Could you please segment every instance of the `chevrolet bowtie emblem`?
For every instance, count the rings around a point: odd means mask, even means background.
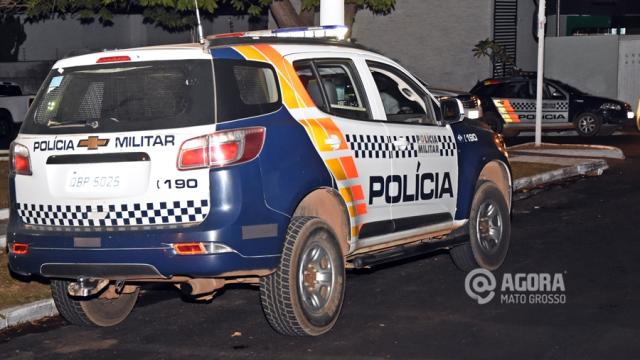
[[[97,150],[99,146],[100,147],[103,146],[107,146],[109,142],[109,139],[101,139],[97,136],[90,136],[86,139],[80,140],[78,143],[78,147],[85,147],[89,150]]]

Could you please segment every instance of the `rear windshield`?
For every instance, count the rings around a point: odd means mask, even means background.
[[[46,134],[100,132],[114,132],[176,128],[214,123],[214,103],[212,62],[208,60],[180,60],[106,64],[52,70],[31,107],[21,131],[25,133]]]

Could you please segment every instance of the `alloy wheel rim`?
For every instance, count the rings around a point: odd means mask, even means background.
[[[298,287],[302,302],[303,308],[310,313],[316,313],[322,310],[326,306],[330,299],[334,290],[335,284],[335,262],[332,258],[327,250],[321,244],[314,242],[305,249],[301,259],[298,276]]]
[[[584,116],[579,120],[579,124],[578,124],[581,131],[586,134],[589,134],[594,132],[596,128],[596,123],[595,119],[591,116]]]
[[[476,225],[476,232],[478,236],[479,242],[482,249],[489,253],[494,253],[499,246],[502,238],[503,228],[503,223],[501,211],[497,204],[491,200],[483,202],[479,210]]]

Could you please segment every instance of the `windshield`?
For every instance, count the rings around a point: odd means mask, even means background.
[[[182,127],[214,123],[213,74],[211,60],[180,60],[147,62],[124,63],[55,69],[48,76],[25,120],[21,132],[42,134],[132,131]]]

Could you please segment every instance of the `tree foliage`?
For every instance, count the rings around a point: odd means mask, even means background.
[[[166,29],[179,30],[190,28],[195,24],[194,7],[194,0],[34,0],[16,0],[17,6],[28,14],[30,20],[44,20],[56,16],[72,16],[86,22],[97,21],[106,25],[111,24],[114,14],[125,13],[141,13],[144,17],[146,22],[156,24]],[[290,5],[290,0],[197,0],[201,12],[204,16],[213,15],[222,4],[230,5],[236,12],[255,16],[261,14],[267,7],[284,4]],[[346,0],[346,3],[359,9],[367,9],[375,13],[386,14],[393,10],[396,0]],[[314,11],[319,5],[321,0],[302,0],[302,11]],[[294,19],[294,23],[300,23],[300,19]],[[278,21],[278,16],[274,15]]]

